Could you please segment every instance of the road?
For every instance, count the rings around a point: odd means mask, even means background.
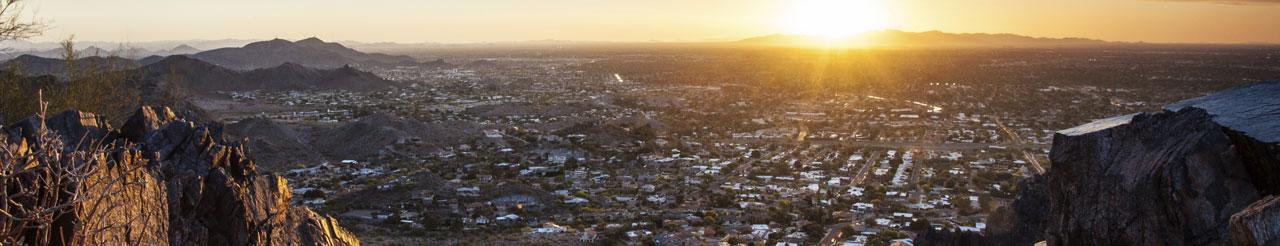
[[[877,164],[876,162],[879,158],[881,154],[879,151],[873,151],[869,157],[864,159],[863,164],[859,170],[854,174],[852,183],[859,187],[865,187],[862,186],[866,179],[874,169],[873,167]]]
[[[1033,169],[1039,174],[1045,173],[1045,170],[1037,158],[1031,154],[1025,149],[1019,149],[1024,159],[1026,159],[1028,163],[1030,163]],[[997,118],[995,121],[997,125],[1012,141],[1016,145],[1024,145],[1021,139],[1016,132],[1014,132],[1007,127]]]
[[[840,223],[829,227],[827,232],[821,240],[818,245],[822,246],[826,246],[837,245],[842,238],[844,237],[843,232],[845,228],[849,227],[849,223]]]

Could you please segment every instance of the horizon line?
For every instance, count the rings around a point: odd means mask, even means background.
[[[467,45],[510,44],[544,42],[587,43],[610,44],[711,44],[736,43],[750,39],[775,36],[784,36],[823,39],[833,39],[815,35],[811,35],[784,33],[772,33],[736,38],[714,38],[695,40],[667,39],[669,40],[653,39],[645,41],[639,40],[600,40],[547,38],[537,39],[503,40],[454,42],[422,41],[377,41],[346,39],[341,40],[320,38],[319,36],[311,36],[292,38],[279,36],[270,38],[240,38],[236,37],[222,38],[163,39],[159,40],[135,41],[79,40],[73,40],[77,43],[102,43],[123,44],[146,43],[207,41],[243,41],[254,42],[278,39],[287,40],[292,42],[310,38],[322,39],[326,42],[346,43],[354,43],[368,45],[379,44],[402,45]],[[920,34],[934,32],[959,35],[1012,35],[1031,38],[1048,39],[1083,39],[1118,44],[1149,44],[1172,45],[1280,45],[1278,41],[1212,42],[1192,42],[1132,41],[1118,41],[1078,36],[1062,36],[1058,37],[1038,36],[1006,32],[950,32],[939,30],[913,31],[897,29],[882,29],[864,32],[834,39],[839,40],[877,32],[900,32]],[[58,43],[63,41],[58,39],[46,40],[33,38],[29,39],[18,39],[4,40],[0,42],[23,42],[39,44]]]

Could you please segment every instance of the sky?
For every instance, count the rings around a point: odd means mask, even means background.
[[[772,34],[804,32],[848,26],[885,28],[909,31],[938,31],[964,33],[1011,33],[1042,37],[1081,37],[1117,41],[1200,43],[1280,43],[1280,0],[371,0],[349,1],[325,0],[233,0],[211,1],[179,0],[28,0],[26,10],[49,25],[47,31],[34,41],[60,40],[74,34],[77,40],[125,42],[200,39],[254,39],[319,37],[326,40],[415,43],[420,42],[458,43],[537,40],[620,41],[725,41]],[[842,18],[817,14],[819,21],[830,17],[832,22],[849,21],[860,22],[812,28],[813,19],[801,24],[791,20],[798,16],[810,16],[807,11],[820,11],[827,15],[847,7],[850,13],[875,13],[877,24],[871,25],[863,18]],[[853,1],[859,3],[799,7],[814,2]]]

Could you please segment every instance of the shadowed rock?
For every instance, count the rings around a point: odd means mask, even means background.
[[[1280,232],[1280,218],[1276,213],[1277,198],[1261,198],[1280,194],[1280,114],[1280,82],[1262,82],[1230,89],[1166,106],[1162,112],[1132,114],[1105,119],[1062,131],[1055,135],[1050,155],[1051,167],[1046,173],[1019,184],[1019,191],[1038,191],[1044,194],[1020,194],[1004,217],[992,223],[1014,223],[993,225],[987,239],[1014,240],[1020,244],[1044,240],[1050,245],[1272,245],[1280,244],[1275,238]]]
[[[1230,231],[1231,241],[1237,245],[1280,245],[1280,196],[1270,196],[1256,202],[1242,211],[1233,215],[1230,220]]]
[[[1258,192],[1251,184],[1238,154],[1232,152],[1230,137],[1200,109],[1185,109],[1178,112],[1135,115],[1129,123],[1079,135],[1056,134],[1050,157],[1053,167],[1046,175],[1050,204],[1045,231],[1049,241],[1056,245],[1107,245],[1126,244],[1197,245],[1219,244],[1226,240],[1226,222],[1231,214],[1243,208],[1258,198]]]

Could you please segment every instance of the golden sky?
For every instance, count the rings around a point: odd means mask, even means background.
[[[57,40],[75,33],[78,40],[141,42],[161,40],[242,38],[248,39],[320,37],[327,40],[414,42],[472,42],[537,40],[546,39],[596,41],[710,41],[731,40],[778,33],[812,32],[828,27],[808,28],[791,20],[801,11],[825,11],[843,8],[863,16],[873,13],[882,23],[869,26],[864,18],[838,18],[834,21],[859,22],[833,26],[861,27],[872,26],[910,31],[924,31],[1010,33],[1047,37],[1083,37],[1117,41],[1238,43],[1247,42],[1280,43],[1280,0],[363,0],[355,1],[317,0],[130,0],[108,1],[74,0],[29,0],[26,9],[50,24],[50,29],[36,40]],[[831,7],[796,7],[812,1],[853,1],[857,4],[836,4]]]

